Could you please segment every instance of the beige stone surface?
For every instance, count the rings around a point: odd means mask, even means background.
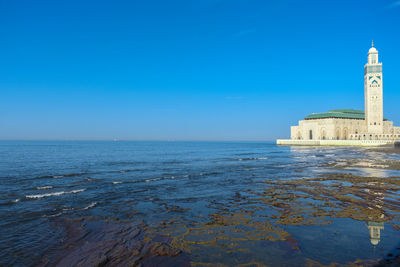
[[[393,142],[389,140],[304,140],[282,139],[278,139],[277,142],[278,145],[287,145],[310,146],[352,146],[373,147],[382,146],[390,144],[394,143]]]

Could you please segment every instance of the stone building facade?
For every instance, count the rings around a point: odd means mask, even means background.
[[[323,113],[312,113],[303,120],[299,121],[299,126],[291,126],[291,139],[294,140],[400,140],[400,127],[394,127],[393,122],[389,121],[383,117],[383,85],[382,64],[378,60],[378,52],[373,43],[368,53],[368,61],[364,68],[364,77],[365,111],[349,109],[343,109],[333,110]]]

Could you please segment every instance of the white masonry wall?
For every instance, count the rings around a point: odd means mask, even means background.
[[[357,133],[365,132],[366,128],[365,121],[363,120],[346,119],[342,119],[326,118],[328,119],[323,119],[303,120],[299,121],[299,126],[291,126],[291,139],[294,140],[343,140],[350,139],[350,135]],[[312,133],[312,139],[310,139],[310,130]]]

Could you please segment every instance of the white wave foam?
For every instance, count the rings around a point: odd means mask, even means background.
[[[147,179],[146,178],[145,182],[150,182],[162,180],[171,180],[179,178],[186,178],[190,176],[188,175],[182,175],[180,176],[167,176],[155,178]],[[202,175],[204,174],[199,174]],[[114,181],[113,183],[115,183]]]
[[[87,189],[77,189],[79,190],[66,191],[68,192],[64,191],[49,193],[34,195],[29,195],[25,196],[26,198],[31,199],[39,199],[44,197],[55,196],[59,196],[65,194],[74,194],[85,191]]]
[[[114,184],[119,184],[123,183],[118,181],[116,182],[111,182]]]
[[[97,202],[94,202],[92,203],[86,207],[83,208],[83,210],[86,210],[93,207],[97,205]]]
[[[44,190],[53,188],[53,186],[44,186],[40,187],[36,187],[37,190]]]
[[[161,180],[161,178],[155,178],[151,179],[146,179],[145,182],[149,182]]]
[[[51,177],[55,178],[61,178],[65,176],[62,175],[55,175]]]
[[[57,217],[63,214],[61,211],[60,213],[58,213],[51,215],[44,215],[41,217],[48,218],[53,217]]]
[[[73,190],[67,193],[74,193],[74,194],[85,191],[87,189],[80,189],[76,190]]]
[[[16,200],[12,201],[16,203],[20,201],[20,199],[14,199]]]

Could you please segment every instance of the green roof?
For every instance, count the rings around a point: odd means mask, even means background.
[[[364,111],[360,110],[348,109],[334,109],[336,110],[327,111],[330,112],[336,112],[350,114],[364,114]]]
[[[349,119],[353,119],[364,120],[365,116],[364,111],[351,109],[334,109],[336,110],[331,110],[327,112],[323,113],[315,113],[311,114],[306,117],[305,116],[305,120],[317,119],[334,118]],[[385,122],[388,119],[384,118]]]

